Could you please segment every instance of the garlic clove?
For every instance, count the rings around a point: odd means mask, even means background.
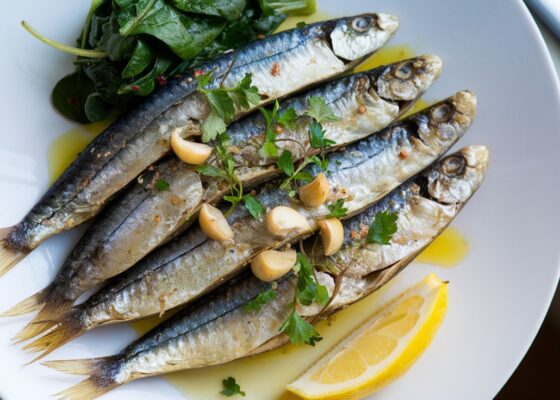
[[[265,250],[258,254],[251,262],[251,268],[254,275],[259,279],[268,282],[273,281],[283,276],[291,270],[296,263],[297,255],[296,251],[292,250],[279,251],[277,250]]]
[[[200,143],[188,141],[180,137],[178,132],[176,129],[171,135],[171,147],[178,158],[187,163],[195,165],[203,164],[210,156],[213,149],[208,145]]]
[[[201,206],[199,217],[199,223],[201,228],[207,236],[211,239],[219,241],[225,241],[233,239],[233,232],[227,220],[220,210],[206,203]]]
[[[308,222],[304,216],[292,208],[285,206],[277,206],[266,215],[266,226],[268,231],[274,235],[284,237],[291,234],[295,234],[307,231],[311,229]]]
[[[344,229],[342,223],[336,218],[330,218],[321,220],[317,223],[319,227],[325,256],[330,256],[337,252],[343,244],[344,234]]]
[[[329,195],[330,189],[330,184],[326,177],[324,173],[321,172],[310,182],[299,189],[299,197],[303,204],[308,207],[317,207],[325,203]]]

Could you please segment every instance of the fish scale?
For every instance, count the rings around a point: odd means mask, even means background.
[[[152,163],[163,157],[170,149],[169,140],[172,129],[179,128],[184,136],[200,134],[200,124],[210,112],[209,104],[201,94],[196,92],[197,83],[192,72],[174,79],[135,108],[122,116],[91,143],[79,156],[24,218],[16,226],[0,229],[0,274],[5,273],[29,252],[51,236],[74,227],[90,219],[97,214],[113,195],[123,188]],[[379,48],[396,31],[398,24],[396,18],[383,14],[365,14],[358,16],[317,23],[309,26],[279,33],[249,44],[233,52],[228,53],[201,68],[214,72],[219,83],[225,75],[228,86],[232,86],[247,73],[253,73],[254,82],[272,82],[277,80],[264,78],[259,75],[270,76],[274,63],[286,63],[289,77],[295,67],[300,75],[281,86],[273,85],[261,92],[263,104],[274,99],[349,70],[366,56]],[[371,33],[372,37],[354,57],[341,59],[333,49],[331,35],[356,20],[366,21],[368,26],[363,32],[354,31],[355,38]],[[334,65],[323,65],[319,68],[309,62],[297,66],[289,63],[289,58],[303,49],[329,54],[323,61],[329,60]],[[237,118],[251,110],[236,110]]]
[[[271,288],[272,284],[259,281],[255,276],[246,272],[222,287],[192,303],[115,355],[98,359],[51,361],[45,362],[47,366],[66,372],[90,376],[79,384],[60,393],[60,397],[69,400],[84,398],[92,399],[116,387],[137,379],[176,371],[216,365],[274,349],[288,342],[288,337],[279,333],[279,328],[288,315],[297,280],[294,273],[290,272],[276,282],[276,297],[256,311],[245,311],[242,307],[263,291]],[[321,282],[330,281],[329,295],[333,296],[334,281],[340,280],[339,289],[327,308],[315,305],[304,307],[298,306],[298,312],[314,323],[363,298],[379,288],[409,264],[417,254],[437,237],[471,198],[481,184],[487,168],[488,150],[485,146],[470,146],[433,164],[426,173],[421,173],[389,194],[386,200],[375,205],[363,213],[344,222],[346,230],[371,219],[378,211],[395,211],[399,218],[406,218],[407,210],[406,205],[423,200],[434,203],[434,213],[428,216],[428,223],[432,221],[438,206],[451,209],[448,220],[425,238],[424,242],[417,248],[410,247],[395,260],[387,260],[384,269],[368,272],[358,277],[349,277],[340,272],[332,275],[316,270],[316,274]],[[345,252],[350,248],[365,259],[371,258],[369,253],[383,251],[381,247],[372,247],[363,238],[346,241],[339,252]],[[308,250],[312,250],[314,240],[310,239],[304,245]],[[392,241],[383,248],[399,247],[399,243]],[[343,270],[337,259],[332,259],[338,270]],[[402,227],[410,232],[414,231],[414,226]],[[456,190],[466,186],[471,190]],[[456,168],[459,161],[461,168]]]
[[[87,301],[60,318],[55,329],[26,347],[34,351],[43,351],[42,357],[69,340],[96,326],[158,314],[187,303],[219,286],[242,271],[255,255],[264,249],[275,248],[304,239],[318,229],[317,219],[324,218],[331,212],[326,205],[309,209],[293,198],[276,183],[270,183],[256,197],[268,209],[281,205],[291,206],[306,218],[311,230],[306,232],[294,233],[284,237],[276,237],[268,232],[264,218],[253,219],[244,208],[237,207],[228,219],[234,234],[232,241],[222,242],[206,239],[192,249],[190,239],[185,240],[190,250],[168,262],[159,262],[161,258],[170,259],[166,254],[168,246],[162,246],[152,255],[124,273],[117,283],[119,289],[113,289],[111,283]],[[360,213],[412,176],[423,170],[449,149],[463,134],[474,118],[477,98],[469,92],[463,91],[385,129],[378,135],[369,136],[337,153],[328,154],[330,168],[327,177],[332,189],[345,189],[348,194],[344,205],[348,210],[347,218]],[[322,171],[311,165],[307,171],[315,175]],[[188,237],[199,234],[196,228],[183,234]],[[448,110],[444,118],[435,118],[441,109]],[[406,149],[408,155],[405,159],[398,156]],[[177,252],[176,243],[171,242],[172,252]],[[113,317],[112,310],[119,310],[118,318]]]
[[[424,55],[330,81],[302,94],[280,103],[280,112],[293,108],[297,117],[294,128],[285,129],[278,137],[282,139],[290,138],[302,143],[308,153],[316,153],[317,149],[310,148],[308,137],[310,118],[306,115],[309,99],[319,96],[339,116],[339,120],[323,124],[327,137],[338,144],[325,152],[330,152],[382,129],[409,109],[418,97],[428,89],[441,70],[441,62],[437,56]],[[63,313],[85,291],[124,271],[185,226],[185,222],[194,219],[200,205],[194,199],[199,182],[192,188],[194,193],[188,199],[192,206],[178,209],[171,208],[165,193],[153,191],[144,199],[150,206],[139,206],[139,210],[162,207],[159,224],[141,223],[142,236],[134,235],[136,225],[129,220],[154,218],[154,213],[135,212],[123,216],[122,224],[131,228],[104,232],[106,247],[97,246],[98,236],[93,234],[99,224],[112,224],[116,222],[103,223],[105,219],[117,220],[112,213],[101,213],[79,243],[59,275],[69,276],[64,270],[69,268],[84,271],[73,274],[81,279],[60,279],[32,300],[24,300],[24,305],[34,301],[37,308],[46,303],[34,321],[53,320]],[[270,179],[278,174],[274,158],[260,157],[259,150],[264,140],[265,123],[261,114],[255,113],[231,125],[228,129],[234,161],[237,166],[235,172],[245,189]],[[228,184],[214,177],[201,177],[205,188],[200,202],[217,203],[227,193]],[[157,170],[165,174],[168,182],[183,181],[185,173],[193,173],[194,168],[177,168],[173,171],[164,164],[156,166]],[[383,97],[377,94],[376,88],[380,86],[391,86],[391,81],[400,82],[408,88],[394,95],[386,89]],[[290,142],[278,142],[279,150],[291,150],[294,161],[303,158],[304,153]],[[43,323],[40,327],[33,323],[16,337],[26,339],[49,325]],[[129,208],[124,197],[111,203],[110,209]],[[209,160],[210,165],[220,166],[214,157]],[[80,262],[72,262],[73,254],[79,254]],[[144,184],[136,183],[129,190],[134,191]],[[130,252],[119,251],[130,246],[135,250]],[[405,76],[401,74],[403,67],[409,71]],[[21,304],[7,312],[13,313]]]

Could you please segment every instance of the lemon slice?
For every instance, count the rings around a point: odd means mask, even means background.
[[[376,311],[373,316],[349,336],[340,342],[300,377],[288,386],[288,390],[306,399],[360,399],[376,391],[406,372],[428,346],[442,321],[447,308],[447,284],[431,274],[414,286],[408,289]]]

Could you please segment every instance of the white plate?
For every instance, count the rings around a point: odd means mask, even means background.
[[[491,165],[484,185],[454,224],[466,237],[470,245],[469,255],[457,268],[446,270],[424,265],[410,266],[396,284],[403,287],[432,270],[451,282],[449,311],[443,325],[432,345],[408,374],[385,390],[379,399],[490,399],[497,393],[521,360],[538,330],[547,309],[559,276],[559,187],[560,112],[559,87],[548,53],[536,26],[521,1],[413,1],[379,0],[347,1],[319,0],[321,10],[333,15],[349,15],[365,11],[381,11],[396,14],[400,19],[402,27],[390,44],[407,43],[418,53],[429,52],[439,54],[445,62],[444,74],[427,95],[429,100],[440,99],[464,87],[475,91],[479,99],[479,112],[477,120],[460,144],[488,144],[491,149]],[[24,215],[46,189],[48,184],[46,153],[50,142],[73,125],[54,112],[49,103],[49,93],[57,79],[72,69],[71,57],[59,53],[34,40],[20,28],[19,21],[25,19],[56,39],[71,43],[80,31],[88,1],[55,0],[45,1],[20,0],[6,3],[0,16],[0,74],[2,81],[0,116],[0,226],[13,225]],[[9,340],[29,317],[0,321],[0,393],[5,400],[44,399],[78,380],[37,365],[21,367],[30,358],[17,347],[9,345]],[[0,309],[5,309],[43,287],[53,276],[77,237],[75,231],[49,240],[10,273],[0,280]],[[77,358],[112,354],[136,335],[128,326],[118,326],[100,330],[77,340],[56,353],[55,358]],[[104,399],[180,399],[182,395],[162,378],[134,382],[107,395]],[[265,393],[249,393],[252,398],[267,398]]]

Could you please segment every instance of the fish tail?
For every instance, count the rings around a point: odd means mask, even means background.
[[[73,301],[66,298],[66,297],[57,293],[52,284],[37,294],[44,305],[39,312],[29,324],[12,339],[17,343],[28,340],[46,331],[55,325],[61,320],[64,320],[65,316],[70,310],[73,304]]]
[[[29,297],[18,303],[14,306],[4,312],[0,313],[0,317],[7,317],[16,316],[28,313],[36,310],[41,308],[45,302],[48,295],[50,291],[50,287],[47,287],[42,290]]]
[[[91,400],[96,398],[120,385],[112,377],[112,371],[115,364],[119,359],[115,356],[100,358],[76,360],[63,360],[42,362],[42,364],[48,367],[67,373],[77,375],[87,375],[89,377],[80,383],[55,395],[61,400]]]
[[[49,331],[43,336],[24,346],[24,350],[31,352],[42,352],[40,355],[30,362],[30,364],[44,357],[63,345],[84,333],[86,329],[85,328],[80,317],[81,309],[77,308],[66,313],[59,321],[52,321],[52,325],[54,328]],[[51,323],[51,321],[43,321],[46,323]]]
[[[5,228],[0,228],[0,277],[6,273],[22,259],[27,255],[27,252],[12,248],[7,241],[8,237],[15,227],[9,227]]]

